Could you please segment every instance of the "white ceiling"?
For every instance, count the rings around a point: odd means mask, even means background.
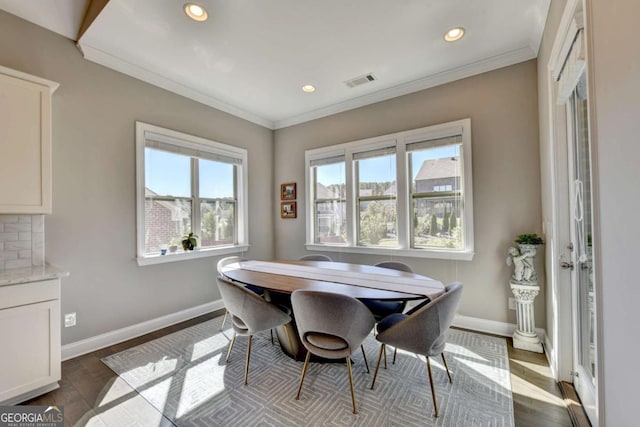
[[[197,0],[210,14],[205,23],[190,21],[183,12],[184,0],[111,0],[78,42],[85,58],[270,128],[279,128],[376,102],[537,57],[550,0],[269,0]],[[0,0],[0,8],[74,39],[88,0]],[[454,26],[463,26],[467,33],[461,41],[451,44],[443,40],[444,31]],[[372,72],[377,80],[354,88],[346,87],[345,80]],[[306,94],[300,89],[306,82],[317,86],[316,93]]]

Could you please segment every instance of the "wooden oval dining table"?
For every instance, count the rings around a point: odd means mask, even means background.
[[[297,289],[306,289],[343,294],[359,299],[392,300],[418,300],[428,298],[433,299],[444,292],[444,285],[439,281],[422,275],[368,265],[323,261],[304,261],[292,260],[262,261],[250,260],[227,264],[220,273],[231,281],[262,288],[265,292],[265,299],[290,308],[290,294]],[[284,352],[297,360],[302,360],[307,353],[300,341],[294,319],[291,323],[277,328],[277,336]]]

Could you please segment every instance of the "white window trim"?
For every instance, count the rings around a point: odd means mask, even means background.
[[[136,121],[136,188],[137,262],[139,266],[149,265],[223,255],[244,252],[249,248],[248,223],[248,159],[247,150],[199,137],[141,122]],[[145,254],[145,158],[146,134],[152,135],[156,140],[160,138],[165,142],[184,147],[229,157],[240,160],[237,188],[237,244],[197,249],[193,251],[162,255],[151,255]]]
[[[370,254],[471,261],[474,255],[473,202],[472,171],[471,119],[463,119],[457,121],[350,142],[305,151],[305,170],[307,187],[305,208],[306,228],[306,249],[319,251]],[[411,178],[407,172],[406,147],[410,143],[442,138],[462,134],[463,156],[463,183],[464,195],[462,201],[464,205],[463,221],[465,225],[463,239],[464,250],[430,249],[418,249],[410,248],[410,213],[401,206],[408,206],[408,190]],[[397,177],[398,233],[399,246],[395,248],[371,247],[357,246],[355,232],[355,193],[352,161],[354,153],[396,145]],[[314,242],[314,197],[313,178],[311,174],[311,161],[337,156],[345,156],[345,183],[347,191],[347,239],[347,244],[319,244]]]

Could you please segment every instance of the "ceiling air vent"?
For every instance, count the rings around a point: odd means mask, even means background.
[[[369,73],[364,75],[356,77],[346,81],[345,82],[346,85],[351,88],[367,83],[369,83],[375,80],[377,80],[376,79],[373,74]]]

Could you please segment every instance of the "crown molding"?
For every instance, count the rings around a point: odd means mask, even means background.
[[[95,48],[85,43],[81,40],[76,44],[82,53],[84,58],[91,61],[166,90],[180,95],[206,105],[240,118],[273,130],[273,122],[262,117],[227,103],[216,98],[205,94],[200,91],[165,77],[157,73],[126,61],[122,59]]]
[[[463,66],[444,71],[373,93],[305,113],[285,119],[274,122],[274,129],[280,129],[364,106],[401,96],[416,92],[501,68],[536,58],[538,54],[528,46]]]
[[[80,41],[77,45],[86,59],[161,88],[180,95],[272,130],[284,128],[394,98],[448,83],[536,58],[538,53],[528,46],[466,65],[441,72],[366,95],[355,98],[280,120],[272,121],[203,93],[200,91],[123,60]]]

